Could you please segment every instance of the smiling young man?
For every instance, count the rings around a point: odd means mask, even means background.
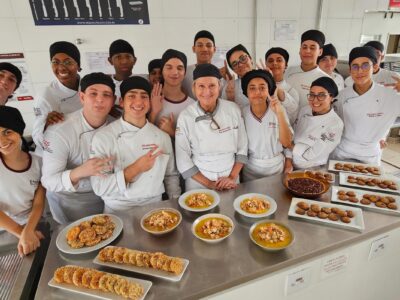
[[[353,85],[345,88],[339,93],[338,100],[335,104],[338,114],[342,119],[344,123],[344,131],[341,142],[336,149],[334,153],[334,158],[342,160],[351,159],[370,164],[380,164],[381,155],[382,153],[380,141],[385,139],[387,133],[400,113],[400,95],[394,90],[383,86],[373,81],[373,66],[377,64],[376,52],[374,48],[367,46],[353,48],[349,55],[349,61],[350,73],[353,80]]]
[[[8,100],[19,86],[22,80],[22,74],[18,67],[12,64],[7,62],[2,62],[4,63],[0,63],[0,107],[6,104]]]
[[[78,74],[80,70],[80,53],[77,47],[71,43],[63,41],[52,43],[49,50],[52,70],[57,79],[52,82],[35,96],[33,107],[35,115],[35,120],[33,125],[32,138],[36,145],[35,153],[41,156],[43,151],[46,146],[43,142],[44,131],[51,125],[64,121],[64,114],[70,113],[78,110],[82,107],[79,95],[79,84],[80,78]]]
[[[384,46],[381,42],[377,41],[370,41],[363,46],[369,46],[375,49],[376,56],[377,60],[373,67],[373,73],[372,77],[373,81],[379,84],[386,85],[391,85],[397,82],[393,77],[399,78],[400,80],[400,75],[396,72],[381,68],[380,66],[382,61],[384,60],[385,52]],[[345,86],[351,86],[354,82],[351,75],[345,79]]]
[[[325,36],[321,31],[315,30],[308,30],[301,35],[301,44],[299,52],[301,62],[300,66],[293,67],[289,68],[285,74],[287,82],[295,89],[296,89],[299,95],[299,107],[301,108],[308,105],[307,95],[310,89],[311,83],[318,78],[324,76],[330,76],[319,68],[317,61],[318,57],[322,55],[322,48],[325,42]]]
[[[214,37],[211,32],[206,30],[202,30],[197,32],[194,38],[194,43],[192,47],[192,51],[196,56],[196,64],[189,65],[187,68],[184,80],[182,84],[183,90],[187,95],[193,99],[195,99],[192,89],[193,79],[193,72],[196,66],[200,64],[211,63],[213,55],[214,55],[216,50]]]
[[[171,200],[180,197],[180,191],[178,175],[175,165],[174,154],[170,136],[146,120],[146,115],[150,108],[150,100],[151,86],[147,80],[138,76],[133,76],[123,81],[120,87],[121,91],[121,100],[120,104],[124,111],[122,117],[96,133],[92,141],[91,157],[114,157],[114,165],[112,169],[104,173],[102,177],[96,176],[91,178],[94,192],[104,200],[105,206],[104,212],[126,212],[138,206],[160,201],[165,190]]]
[[[195,102],[195,100],[185,94],[182,88],[182,82],[185,76],[187,60],[185,54],[179,51],[173,49],[169,49],[163,53],[161,61],[162,83],[162,93],[156,93],[156,91],[160,91],[160,85],[155,85],[156,88],[152,91],[151,103],[150,122],[154,123],[162,130],[169,134],[171,137],[175,136],[176,121],[180,113],[189,105]]]
[[[43,154],[43,170],[42,183],[47,189],[47,197],[53,218],[59,223],[65,224],[89,215],[103,213],[104,202],[94,194],[90,181],[90,176],[100,176],[110,168],[111,157],[96,158],[96,157],[89,158],[91,140],[95,132],[109,123],[108,115],[114,104],[115,98],[114,94],[115,85],[109,76],[102,73],[91,73],[81,79],[81,90],[79,95],[83,108],[65,116],[65,121],[50,127],[46,130],[44,140],[45,148]]]

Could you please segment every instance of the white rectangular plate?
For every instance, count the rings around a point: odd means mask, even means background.
[[[328,171],[339,172],[349,173],[354,174],[372,176],[377,177],[375,176],[380,176],[384,175],[384,169],[377,165],[373,165],[355,162],[348,162],[344,161],[330,160],[329,163],[328,167]],[[349,163],[355,165],[360,165],[366,167],[374,167],[378,168],[381,174],[382,175],[375,175],[371,173],[363,173],[350,171],[338,170],[335,169],[335,164],[338,163],[344,164]]]
[[[397,190],[383,189],[377,186],[370,186],[366,185],[362,186],[357,184],[347,182],[348,175],[349,176],[353,176],[358,177],[354,174],[342,173],[343,172],[339,173],[339,184],[341,185],[358,188],[361,189],[366,189],[371,190],[380,191],[388,193],[393,193],[400,194],[400,189],[399,191],[400,186],[400,182],[398,179],[391,177],[387,177],[383,176],[379,177],[369,176],[363,175],[359,175],[359,177],[363,177],[367,178],[383,180],[390,180],[395,182],[398,188]]]
[[[305,221],[318,224],[321,224],[333,227],[357,231],[361,232],[365,229],[362,210],[358,208],[335,204],[318,201],[311,200],[299,198],[292,198],[291,205],[289,209],[288,215],[291,217],[305,220]],[[326,207],[331,208],[336,207],[343,210],[350,210],[354,212],[355,216],[351,218],[351,222],[346,224],[340,221],[332,221],[328,219],[321,219],[317,217],[311,217],[306,214],[304,215],[300,215],[295,212],[297,207],[297,203],[303,201],[310,205],[315,203],[321,207]]]
[[[382,193],[373,192],[369,192],[362,190],[352,188],[348,188],[333,186],[332,189],[332,194],[331,201],[334,202],[349,205],[360,207],[369,210],[373,211],[387,214],[400,216],[400,196],[391,195]],[[373,203],[366,205],[359,202],[357,203],[353,203],[349,201],[345,201],[338,199],[337,193],[339,190],[348,191],[353,191],[358,199],[361,200],[363,195],[365,194],[381,196],[385,197],[388,196],[395,198],[398,209],[396,210],[391,209],[387,208],[382,208],[378,207]]]
[[[120,300],[125,298],[114,293],[110,293],[104,292],[100,290],[96,290],[78,287],[72,284],[68,284],[58,283],[52,278],[48,284],[49,286],[61,289],[78,294],[90,296],[101,299],[105,299]],[[152,285],[151,281],[128,277],[119,275],[120,277],[124,278],[130,282],[134,282],[142,285],[144,291],[143,296],[138,300],[143,300],[148,292]],[[74,299],[72,294],[70,299]]]
[[[190,261],[186,259],[182,259],[184,262],[184,267],[182,272],[178,275],[168,272],[151,268],[142,267],[138,267],[133,265],[127,264],[122,264],[110,262],[104,262],[99,259],[97,255],[93,261],[93,263],[99,265],[128,271],[137,273],[151,276],[166,280],[171,281],[177,282],[181,280],[186,269]]]

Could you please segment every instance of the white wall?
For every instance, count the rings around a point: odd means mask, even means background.
[[[79,47],[83,58],[82,65],[82,74],[89,72],[84,57],[86,51],[108,51],[109,43],[118,38],[127,39],[134,47],[138,61],[133,72],[146,73],[148,61],[161,55],[168,48],[174,48],[187,53],[189,63],[193,63],[195,58],[191,50],[195,33],[202,29],[208,29],[214,34],[217,47],[230,47],[242,42],[257,59],[263,58],[267,48],[274,46],[281,46],[287,49],[291,55],[290,64],[299,63],[298,53],[301,32],[316,27],[318,23],[318,10],[319,0],[148,0],[150,16],[150,25],[68,26],[35,26],[28,0],[0,0],[0,38],[1,42],[0,53],[23,52],[25,55],[31,79],[36,89],[48,83],[53,77],[50,67],[48,49],[50,44],[60,39],[74,42],[78,37],[84,41]],[[351,48],[359,43],[361,33],[364,10],[386,9],[388,0],[323,0],[321,28],[326,34],[328,42],[333,42],[338,49],[339,55],[346,55]],[[280,42],[274,41],[274,26],[276,20],[296,20],[297,39],[290,41]],[[22,111],[29,125],[33,116],[30,102],[16,104]]]

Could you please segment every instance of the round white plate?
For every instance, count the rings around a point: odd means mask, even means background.
[[[195,189],[187,192],[186,192],[180,196],[178,202],[180,206],[181,207],[186,210],[193,212],[202,212],[210,210],[219,205],[220,199],[219,195],[215,191],[207,189]],[[210,194],[214,199],[214,200],[213,204],[208,207],[204,208],[193,208],[186,205],[185,200],[189,195],[193,194],[196,193],[203,193]]]
[[[277,208],[277,204],[275,200],[267,195],[255,193],[247,193],[249,194],[244,194],[236,198],[233,203],[234,209],[240,214],[246,217],[253,218],[263,218],[271,215],[275,212]],[[253,214],[245,211],[241,209],[240,204],[243,200],[247,198],[251,198],[252,197],[258,197],[270,203],[270,208],[267,212],[260,214]]]
[[[227,238],[233,233],[235,226],[232,220],[232,219],[225,215],[216,213],[209,213],[211,214],[206,214],[199,217],[193,222],[191,230],[192,230],[192,234],[197,238],[205,242],[212,244],[218,243]],[[196,226],[203,220],[208,218],[220,218],[226,221],[230,224],[232,228],[230,233],[227,235],[221,238],[217,239],[211,239],[203,238],[197,235],[196,232]]]
[[[141,219],[140,224],[142,229],[147,232],[154,235],[163,235],[172,231],[177,228],[180,224],[182,220],[182,216],[180,212],[177,210],[173,208],[169,208],[165,207],[164,208],[160,208],[154,209],[144,215]],[[161,211],[168,211],[178,215],[179,219],[177,223],[172,227],[166,230],[158,232],[159,231],[152,231],[146,228],[144,225],[145,220],[153,214]]]
[[[98,244],[94,246],[75,249],[69,246],[66,239],[66,235],[69,230],[73,227],[79,225],[81,222],[90,220],[97,215],[89,216],[78,220],[70,224],[63,229],[58,235],[56,241],[56,245],[59,250],[65,253],[72,254],[82,254],[87,253],[98,250],[104,247],[109,244],[117,238],[121,232],[123,227],[123,222],[119,217],[110,214],[106,214],[111,218],[112,222],[114,222],[115,226],[113,233],[111,237],[107,239],[102,241]],[[101,215],[106,215],[104,214],[98,214]]]

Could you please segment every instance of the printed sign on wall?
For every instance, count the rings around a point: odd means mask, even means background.
[[[129,24],[149,24],[149,17],[147,0],[134,1],[132,0],[29,0],[34,20],[36,26],[57,25],[106,25]]]

